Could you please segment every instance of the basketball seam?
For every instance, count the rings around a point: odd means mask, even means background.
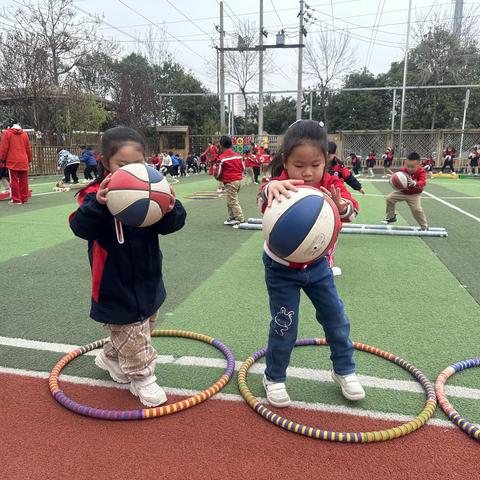
[[[310,197],[316,197],[319,195],[307,195],[291,205],[291,206],[287,208],[277,220],[274,225],[269,235],[269,241],[272,232],[275,228],[279,220],[283,217],[292,209],[296,206],[302,201]],[[269,247],[272,251],[274,253],[280,257],[283,257],[271,247],[270,242],[267,242],[267,243]],[[312,228],[315,223],[315,219],[309,227],[308,232]],[[297,246],[294,250],[287,255],[286,256],[290,255],[299,247]],[[323,205],[322,203],[322,207],[323,209]],[[321,207],[320,210],[321,212]]]

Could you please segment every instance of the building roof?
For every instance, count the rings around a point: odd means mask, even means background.
[[[189,126],[157,126],[155,131],[162,133],[188,133],[189,131]]]

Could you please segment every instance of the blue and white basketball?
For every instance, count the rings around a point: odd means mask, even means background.
[[[111,213],[119,220],[126,225],[141,227],[147,227],[159,221],[168,211],[174,200],[169,184],[164,176],[157,170],[145,164],[129,164],[114,172],[108,185],[107,206]]]
[[[297,192],[290,191],[290,198],[282,197],[280,202],[273,200],[272,206],[266,209],[263,218],[263,227],[264,237],[268,247],[277,256],[290,263],[309,264],[326,255],[328,251],[334,246],[341,228],[341,220],[336,206],[331,198],[315,188],[300,185]]]

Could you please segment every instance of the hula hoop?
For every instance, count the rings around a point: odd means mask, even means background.
[[[190,408],[203,402],[217,394],[230,380],[233,374],[235,366],[234,354],[219,340],[202,334],[179,330],[152,330],[151,337],[182,337],[197,340],[214,346],[224,354],[227,361],[227,367],[222,376],[210,387],[193,396],[178,402],[157,407],[129,410],[121,410],[97,408],[75,402],[68,397],[59,387],[58,378],[63,368],[74,359],[87,352],[101,347],[107,342],[108,338],[96,341],[84,346],[80,347],[64,356],[55,366],[49,375],[49,384],[50,390],[55,400],[68,409],[78,414],[95,418],[113,420],[141,420],[173,414]]]
[[[435,387],[438,403],[450,420],[460,428],[468,435],[474,439],[480,442],[480,429],[477,425],[470,423],[460,416],[460,415],[449,401],[445,393],[445,385],[449,377],[450,377],[462,370],[480,366],[480,357],[476,357],[471,359],[460,361],[448,367],[440,373],[435,383]]]
[[[366,432],[345,432],[329,431],[316,427],[300,424],[274,413],[257,399],[253,394],[247,384],[248,371],[255,362],[265,355],[267,349],[263,348],[251,355],[242,365],[238,374],[238,386],[243,397],[251,408],[270,422],[286,430],[311,438],[336,442],[351,443],[369,443],[386,441],[405,436],[424,426],[434,413],[437,403],[433,384],[415,366],[393,354],[365,344],[354,342],[353,345],[355,349],[367,352],[381,357],[398,365],[412,374],[423,387],[427,395],[427,399],[423,409],[413,420],[396,427],[385,430]],[[326,339],[313,338],[311,339],[300,339],[296,341],[295,346],[317,345],[327,345]]]

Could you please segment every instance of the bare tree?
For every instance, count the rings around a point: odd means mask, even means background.
[[[35,2],[24,0],[24,4],[15,11],[12,16],[15,20],[17,30],[25,31],[36,38],[49,57],[48,68],[50,79],[53,85],[60,86],[67,75],[77,66],[84,56],[94,51],[96,47],[96,26],[98,22],[89,17],[81,17],[75,9],[73,0],[39,0]]]
[[[305,73],[317,83],[319,104],[323,116],[322,120],[326,123],[326,109],[332,86],[341,82],[343,78],[348,71],[352,70],[355,56],[354,51],[351,45],[351,37],[346,33],[337,34],[336,32],[322,27],[320,31],[307,42],[305,50]]]
[[[247,133],[248,99],[247,93],[247,86],[257,79],[259,71],[259,51],[244,50],[244,48],[252,48],[258,44],[259,29],[254,22],[247,21],[240,21],[233,36],[237,43],[238,51],[227,51],[224,53],[225,63],[225,79],[229,83],[241,91],[244,102],[244,133]],[[264,51],[264,74],[271,72],[271,57]]]

